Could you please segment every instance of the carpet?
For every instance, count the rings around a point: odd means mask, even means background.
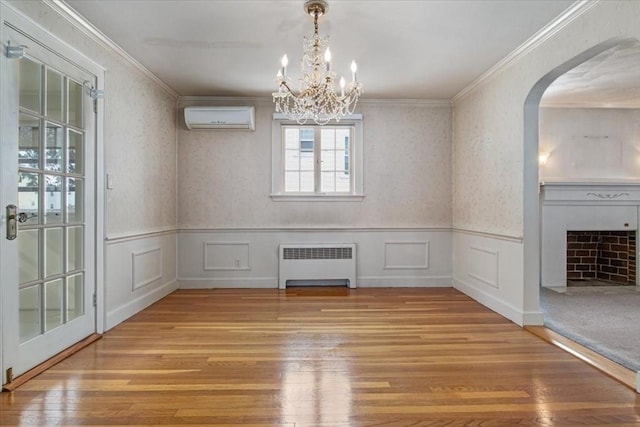
[[[544,322],[545,326],[634,371],[640,371],[640,292],[636,286],[591,286],[587,287],[567,287],[565,292],[561,293],[541,287],[541,307],[544,314]]]

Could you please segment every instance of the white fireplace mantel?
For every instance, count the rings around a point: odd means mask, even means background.
[[[610,205],[640,205],[640,182],[611,182],[607,183],[603,182],[545,182],[540,184],[543,205],[599,205],[603,204]]]
[[[566,234],[568,230],[579,231],[583,230],[622,231],[635,230],[638,234],[638,223],[640,223],[640,181],[632,182],[546,182],[540,184],[541,214],[541,285],[547,287],[561,288],[566,287],[566,253],[567,249]],[[640,264],[640,254],[637,254],[638,263]],[[637,277],[637,283],[640,287],[640,281]],[[635,271],[640,271],[639,264]]]

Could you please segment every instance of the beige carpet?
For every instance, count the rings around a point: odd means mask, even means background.
[[[567,287],[566,292],[562,293],[544,288],[541,289],[541,305],[545,320],[545,326],[635,371],[640,371],[640,292],[636,286],[581,286],[579,287]]]

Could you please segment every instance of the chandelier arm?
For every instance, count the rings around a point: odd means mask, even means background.
[[[294,96],[295,98],[295,95],[291,88],[289,86],[285,81],[282,81],[280,84],[281,87],[284,86],[288,92],[289,94],[289,96]]]

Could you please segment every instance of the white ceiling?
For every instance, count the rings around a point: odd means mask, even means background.
[[[328,14],[320,19],[320,35],[329,35],[335,71],[349,76],[349,64],[353,58],[359,63],[358,75],[369,98],[450,99],[523,43],[572,4],[574,0],[490,0],[424,1],[330,0]],[[68,4],[180,95],[217,96],[268,96],[275,88],[275,77],[281,56],[286,52],[290,58],[289,75],[295,79],[298,75],[303,36],[313,33],[313,21],[303,10],[304,1],[228,0],[66,0]]]
[[[546,90],[540,104],[545,107],[584,107],[611,108],[640,108],[640,42],[636,40],[626,42],[611,48],[570,70],[553,82]]]

